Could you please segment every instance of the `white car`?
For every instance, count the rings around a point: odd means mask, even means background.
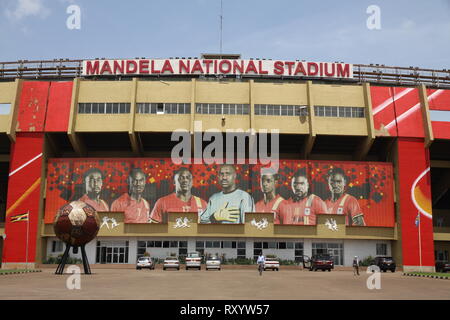
[[[199,270],[201,270],[201,266],[202,258],[198,252],[189,252],[185,260],[186,262],[186,270],[188,270],[190,268],[196,268]]]
[[[221,262],[220,258],[216,257],[217,256],[212,256],[206,260],[206,270],[213,269],[221,270]]]
[[[163,270],[165,270],[169,268],[174,268],[178,270],[180,270],[180,265],[179,261],[177,257],[167,257],[164,261],[163,266]]]
[[[139,270],[143,268],[147,268],[151,270],[154,269],[154,263],[150,257],[140,257],[137,262],[136,267],[137,270]]]
[[[263,267],[265,272],[267,269],[271,269],[274,270],[279,271],[279,265],[280,267],[279,261],[275,258],[267,258],[266,257],[265,262]]]

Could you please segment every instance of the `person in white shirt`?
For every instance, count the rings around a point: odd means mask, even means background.
[[[264,268],[264,264],[266,259],[264,255],[261,253],[258,257],[257,261],[258,269],[260,273],[260,275],[262,275],[262,271]]]

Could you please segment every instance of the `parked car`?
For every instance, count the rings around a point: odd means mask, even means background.
[[[221,270],[221,262],[220,258],[216,256],[213,256],[206,259],[206,266],[205,264],[206,270],[213,269]]]
[[[436,268],[436,272],[440,272],[447,273],[445,272],[450,271],[450,264],[449,262],[437,261],[435,266]]]
[[[372,264],[377,266],[381,269],[379,270],[385,272],[388,270],[392,271],[390,272],[395,272],[396,268],[396,264],[393,258],[391,257],[385,256],[381,256],[383,257],[375,257],[375,258]]]
[[[279,271],[279,268],[280,264],[278,260],[279,259],[273,258],[266,258],[265,261],[263,268],[265,272],[268,269]]]
[[[334,270],[334,264],[333,260],[331,256],[327,254],[320,254],[318,255],[313,255],[310,259],[308,256],[304,256],[303,259],[303,266],[311,271],[316,271],[320,269],[323,271],[327,270],[330,272],[333,268]]]
[[[147,268],[151,270],[154,269],[155,265],[153,261],[150,257],[140,257],[137,261],[136,265],[136,269],[139,270],[143,268]]]
[[[180,263],[178,258],[176,257],[171,256],[166,258],[163,263],[163,270],[165,270],[169,268],[175,268],[178,270],[180,270]]]
[[[201,270],[201,266],[202,258],[198,252],[189,252],[185,260],[186,262],[186,270],[188,270],[190,268],[198,268],[198,270]]]

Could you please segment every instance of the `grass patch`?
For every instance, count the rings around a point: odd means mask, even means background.
[[[450,278],[450,274],[448,273],[436,273],[418,272],[409,272],[405,274],[411,275],[415,275],[432,276],[437,276],[441,277]]]
[[[33,269],[0,269],[0,274],[6,274],[23,273],[28,273],[41,272],[41,270]]]

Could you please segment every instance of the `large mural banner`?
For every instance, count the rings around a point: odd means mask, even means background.
[[[45,223],[52,223],[57,210],[69,201],[80,200],[86,202],[100,212],[124,212],[124,223],[167,223],[167,212],[197,212],[200,223],[240,224],[245,222],[245,212],[273,212],[275,224],[288,225],[315,225],[317,214],[332,214],[345,215],[347,226],[363,226],[394,227],[394,211],[392,165],[385,163],[281,160],[278,171],[261,165],[244,164],[238,165],[201,164],[175,165],[171,159],[131,158],[123,159],[50,159],[48,165],[45,217]]]

